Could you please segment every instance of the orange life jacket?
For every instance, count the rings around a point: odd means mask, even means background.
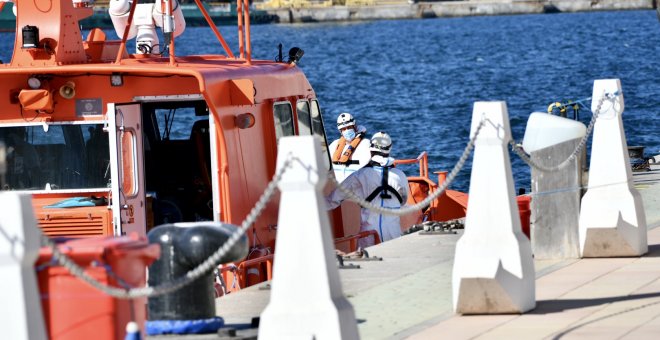
[[[344,152],[342,152],[346,144],[346,141],[344,137],[340,137],[337,148],[334,153],[331,161],[335,164],[349,164],[353,151],[357,148],[359,144],[362,139],[362,134],[358,134],[351,142]]]

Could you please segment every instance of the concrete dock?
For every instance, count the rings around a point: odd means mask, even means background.
[[[462,316],[453,314],[451,283],[454,249],[460,234],[432,235],[413,234],[369,248],[370,255],[382,257],[383,261],[369,261],[355,262],[361,269],[341,269],[340,274],[344,292],[355,309],[361,339],[474,339],[493,339],[512,338],[535,339],[657,339],[660,335],[660,227],[660,172],[660,165],[653,165],[651,171],[634,173],[635,185],[643,197],[648,227],[649,252],[642,257],[550,260],[535,260],[537,308],[528,313],[520,315],[498,315]],[[253,317],[258,317],[267,304],[270,292],[262,284],[216,299],[217,312],[230,324],[249,324]],[[305,268],[301,268],[300,280],[304,280]]]
[[[570,12],[627,10],[648,10],[656,8],[657,0],[477,0],[455,1],[420,1],[414,0],[408,1],[386,0],[376,1],[353,1],[354,5],[347,1],[336,3],[344,3],[348,5],[319,6],[319,1],[288,1],[292,4],[279,8],[268,8],[268,1],[264,1],[264,5],[260,7],[278,18],[278,22],[284,23],[348,21],[381,20],[385,19],[411,19],[445,17],[532,14]]]

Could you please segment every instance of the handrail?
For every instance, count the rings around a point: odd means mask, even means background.
[[[244,44],[243,25],[243,1],[241,0],[236,0],[237,5],[236,9],[237,15],[238,35],[239,51],[240,58],[243,59],[245,58]]]
[[[174,32],[169,33],[171,34],[169,45],[169,61],[171,66],[175,66],[176,65],[175,56],[175,36]],[[168,16],[168,20],[172,20],[173,10],[173,3],[172,5],[173,0],[167,0],[167,4],[166,15]],[[172,30],[173,28],[173,22],[172,24]]]
[[[127,22],[124,31],[118,52],[115,62],[117,64],[121,64],[122,56],[126,48],[126,43],[129,32],[133,22],[134,13],[137,5],[139,1],[135,0],[132,4],[130,10]]]
[[[351,252],[357,250],[357,240],[371,236],[373,236],[374,240],[374,244],[378,244],[381,243],[380,236],[376,230],[366,230],[353,235],[347,236],[341,238],[337,238],[334,240],[335,248],[339,244],[346,242],[350,242],[349,247]]]
[[[216,37],[221,44],[227,55],[231,58],[235,58],[235,57],[221,34],[200,0],[194,0],[208,24],[216,36]],[[139,1],[139,0],[132,1],[132,3],[127,22],[115,62],[118,64],[121,62],[123,53],[125,51],[128,34],[132,25],[135,9]],[[175,58],[174,35],[170,42],[170,64],[175,65]],[[168,1],[168,5],[171,13],[172,9],[172,1]],[[239,15],[239,26],[242,25],[241,21],[242,21]],[[3,2],[0,6],[4,6]],[[239,3],[241,0],[237,0]],[[249,26],[249,19],[248,24]]]
[[[428,155],[426,151],[423,151],[417,158],[413,159],[404,159],[396,160],[394,161],[394,165],[405,164],[411,164],[418,163],[419,165],[419,173],[421,177],[425,177],[428,178]]]
[[[200,0],[194,0],[208,24],[216,36],[216,37],[223,47],[225,51],[230,58],[235,58],[233,54],[228,45],[212,20],[206,9],[203,5]]]
[[[247,65],[251,65],[251,39],[250,30],[251,26],[250,19],[249,4],[249,0],[243,0],[244,2],[244,14],[243,12],[245,23],[245,29],[244,31],[246,43],[246,59]]]
[[[239,271],[239,278],[242,277],[247,282],[247,268],[255,266],[265,262],[266,264],[266,280],[272,280],[272,271],[274,256],[274,254],[269,254],[252,259],[246,260],[242,262],[237,266],[229,266],[221,268],[220,271],[223,273],[235,270]]]

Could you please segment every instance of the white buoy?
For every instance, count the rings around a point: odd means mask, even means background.
[[[279,215],[270,302],[261,315],[259,331],[259,339],[314,339],[318,340],[331,339],[359,339],[357,324],[353,307],[343,295],[338,272],[328,215],[322,193],[327,174],[318,147],[321,143],[313,135],[312,136],[286,137],[279,140],[277,164],[277,172],[281,169],[287,158],[294,156],[292,164],[285,172],[279,185],[281,193]]]
[[[619,79],[595,80],[592,98],[592,111],[596,112],[599,101],[607,93],[611,97],[604,100],[594,127],[589,174],[588,189],[581,202],[579,229],[581,257],[599,257],[640,256],[648,251],[646,219],[640,193],[633,187],[632,174],[622,120],[624,108],[624,100]]]
[[[474,136],[477,127],[482,120],[486,121],[476,138],[470,184],[469,199],[465,225],[465,232],[457,243],[453,269],[453,300],[455,312],[463,314],[485,314],[522,313],[535,308],[535,273],[530,242],[522,232],[519,214],[514,192],[513,180],[507,144],[511,137],[508,114],[505,102],[475,102],[470,137]]]
[[[33,265],[37,261],[40,244],[36,221],[32,209],[30,196],[3,192],[0,196],[0,202],[3,212],[0,216],[0,281],[2,285],[0,292],[0,328],[4,339],[47,339],[44,323],[39,290]]]

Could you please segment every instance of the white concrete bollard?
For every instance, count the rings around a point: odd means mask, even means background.
[[[598,103],[603,95],[617,93],[615,97],[604,100],[594,127],[588,185],[588,189],[581,202],[579,225],[580,250],[582,257],[599,257],[640,256],[648,251],[646,220],[641,196],[633,186],[632,175],[622,119],[624,108],[624,100],[619,79],[595,80],[592,98],[592,111],[596,111]]]
[[[474,136],[476,128],[482,119],[486,120],[475,142],[474,156],[470,182],[469,199],[464,233],[456,245],[452,279],[454,309],[456,313],[467,314],[487,314],[522,313],[535,308],[535,273],[530,242],[522,232],[517,204],[515,198],[513,181],[507,144],[511,137],[508,114],[505,102],[476,102],[474,106],[470,137]]]
[[[39,235],[29,196],[9,193],[2,193],[0,197],[0,202],[3,212],[0,216],[0,281],[2,285],[0,292],[0,331],[4,339],[43,339],[47,338],[34,266],[40,247]]]
[[[260,316],[259,339],[314,339],[318,340],[331,339],[359,339],[356,317],[352,306],[344,296],[341,287],[327,211],[322,193],[323,186],[326,182],[327,173],[318,148],[320,142],[313,136],[280,138],[277,165],[278,172],[288,157],[295,157],[291,165],[285,172],[279,185],[281,193],[277,237],[270,302]]]

